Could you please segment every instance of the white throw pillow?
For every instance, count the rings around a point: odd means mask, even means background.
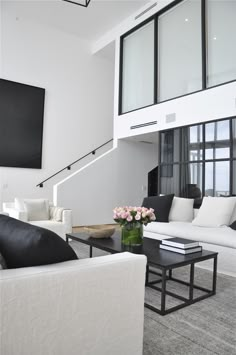
[[[229,225],[235,204],[235,200],[233,198],[217,197],[204,197],[203,201],[198,213],[197,217],[193,220],[192,224],[197,226],[210,227],[218,227],[226,225],[227,226]]]
[[[19,211],[25,211],[24,200],[23,198],[15,198],[14,203],[15,201],[15,209]]]
[[[24,208],[27,213],[28,221],[32,221],[49,220],[49,200],[43,199],[24,199]]]
[[[194,215],[193,205],[194,203],[194,199],[190,199],[184,198],[174,197],[172,203],[172,204],[169,215],[169,221],[191,222],[192,222]]]
[[[60,207],[50,206],[50,219],[55,221],[60,222],[62,221],[62,215],[64,208]]]
[[[233,200],[234,198],[235,203],[232,215],[230,220],[230,224],[232,224],[235,220],[236,222],[236,197],[232,197]]]

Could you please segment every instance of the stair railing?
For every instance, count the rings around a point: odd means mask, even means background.
[[[44,183],[61,173],[63,171],[67,170],[71,170],[71,167],[75,164],[82,160],[90,155],[95,155],[97,150],[98,150],[108,144],[113,141],[113,138],[109,140],[91,151],[78,159],[67,165],[66,166],[47,178],[36,185],[36,187],[44,188],[43,187]]]

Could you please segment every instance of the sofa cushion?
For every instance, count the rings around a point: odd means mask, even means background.
[[[175,222],[163,223],[153,222],[144,227],[144,236],[150,237],[155,239],[161,239],[173,237],[177,237],[184,238],[210,244],[220,245],[225,247],[234,248],[236,249],[236,235],[234,230],[229,227],[224,226],[222,227],[211,227],[213,228],[206,227],[202,227],[196,226],[191,223],[187,222]]]
[[[194,215],[193,205],[194,203],[194,199],[183,198],[177,197],[174,196],[172,203],[172,204],[169,215],[169,221],[177,221],[188,222],[192,222]]]
[[[203,202],[200,208],[197,217],[192,221],[193,225],[205,227],[217,227],[225,225],[228,226],[230,223],[231,218],[235,204],[234,198],[212,197],[204,197]]]
[[[23,222],[7,216],[0,215],[0,249],[8,268],[14,268],[43,265],[77,259],[75,252],[73,250],[63,239],[53,232],[46,229]]]
[[[156,217],[156,221],[161,222],[168,222],[169,220],[169,214],[174,194],[170,194],[172,195],[158,196],[153,196],[144,198],[142,205],[144,207],[149,208],[153,208]]]
[[[236,197],[230,197],[233,198],[235,200],[235,204],[232,215],[230,220],[230,224],[232,224],[235,220],[236,222]]]

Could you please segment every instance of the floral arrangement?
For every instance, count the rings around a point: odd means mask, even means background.
[[[130,224],[137,223],[146,225],[156,219],[154,212],[154,209],[150,208],[150,209],[143,207],[136,207],[127,206],[123,207],[116,207],[113,211],[113,216],[114,220],[122,226]]]

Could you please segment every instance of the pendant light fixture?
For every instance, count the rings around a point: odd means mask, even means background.
[[[73,4],[74,4],[84,7],[88,7],[88,6],[90,2],[90,0],[72,0],[74,1],[70,0],[62,0]]]

